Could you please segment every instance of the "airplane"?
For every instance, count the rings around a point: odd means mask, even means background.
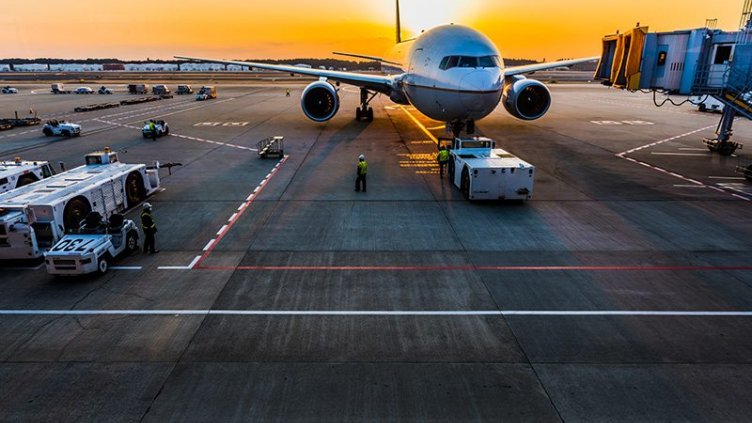
[[[446,123],[456,137],[464,130],[469,134],[475,133],[475,121],[485,117],[495,110],[500,101],[511,115],[522,120],[535,120],[545,115],[551,104],[551,93],[544,84],[536,80],[526,78],[523,74],[596,60],[600,57],[567,60],[505,68],[499,51],[491,40],[478,31],[466,26],[450,24],[435,27],[410,40],[402,40],[399,6],[399,0],[396,0],[396,44],[392,54],[398,60],[387,60],[372,56],[334,52],[334,54],[380,61],[385,69],[390,70],[392,74],[378,75],[251,62],[221,60],[180,56],[174,58],[183,60],[230,64],[320,78],[303,89],[300,106],[307,117],[316,122],[327,122],[337,114],[340,104],[338,92],[340,83],[360,87],[360,104],[356,111],[356,120],[373,121],[373,109],[368,105],[378,93],[386,95],[396,104],[412,106],[429,118]]]

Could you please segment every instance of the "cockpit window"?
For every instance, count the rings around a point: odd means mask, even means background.
[[[484,68],[501,67],[501,59],[497,56],[493,55],[491,56],[483,56],[479,57],[469,56],[447,56],[442,59],[439,66],[440,69],[445,70],[456,67],[469,68]]]

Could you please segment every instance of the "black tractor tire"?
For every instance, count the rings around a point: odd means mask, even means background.
[[[164,133],[164,135],[168,135],[169,133],[169,127],[166,127]]]
[[[703,103],[698,106],[698,110],[701,112],[707,112],[707,106]]]
[[[356,121],[361,121],[361,120],[363,113],[360,107],[357,107],[356,110]]]
[[[146,196],[143,178],[139,172],[134,171],[127,176],[125,186],[127,205],[128,208],[135,206],[144,200]]]
[[[109,254],[105,254],[104,256],[100,258],[97,267],[97,272],[102,275],[107,273],[108,269],[109,271],[111,257],[110,259]]]
[[[374,114],[373,109],[369,107],[367,110],[367,120],[368,122],[372,122],[374,118]]]
[[[80,224],[91,211],[91,206],[86,198],[82,197],[75,197],[66,204],[64,209],[63,216],[64,220],[63,223],[65,232],[68,233],[78,230]]]
[[[133,253],[139,250],[138,239],[138,235],[137,231],[132,231],[127,232],[125,243],[125,251],[128,253]]]
[[[66,130],[62,130],[61,132],[61,136],[62,135],[66,137],[70,137],[71,135],[70,131]]]
[[[35,175],[31,174],[25,174],[20,177],[18,181],[17,186],[18,187],[24,186],[35,182],[39,180],[38,179]]]
[[[48,137],[52,136],[53,134],[52,130],[48,128],[44,128],[43,130],[43,134]]]
[[[460,189],[466,199],[470,199],[470,181],[469,172],[468,168],[464,167],[461,176],[461,180]]]
[[[737,147],[733,144],[729,143],[720,143],[717,148],[717,151],[720,155],[725,156],[729,156],[733,155],[736,150]]]

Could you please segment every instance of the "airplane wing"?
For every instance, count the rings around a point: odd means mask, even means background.
[[[588,58],[558,61],[556,62],[541,63],[505,68],[504,73],[505,76],[513,76],[533,72],[546,70],[564,66],[570,66],[576,64],[599,60],[601,57],[592,57]]]
[[[335,71],[297,67],[290,65],[277,65],[253,62],[233,61],[179,56],[175,56],[176,59],[204,62],[230,64],[242,66],[246,66],[273,71],[325,78],[360,87],[364,87],[372,90],[387,94],[391,93],[393,85],[393,80],[390,76],[374,75],[369,75],[351,72]]]
[[[352,53],[340,52],[333,52],[331,54],[344,56],[364,59],[398,66],[402,64],[374,56],[364,55]]]

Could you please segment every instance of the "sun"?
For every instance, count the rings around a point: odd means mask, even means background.
[[[439,25],[454,23],[460,23],[470,17],[475,9],[476,4],[480,0],[401,0],[400,4],[402,25],[404,29],[414,35]]]

